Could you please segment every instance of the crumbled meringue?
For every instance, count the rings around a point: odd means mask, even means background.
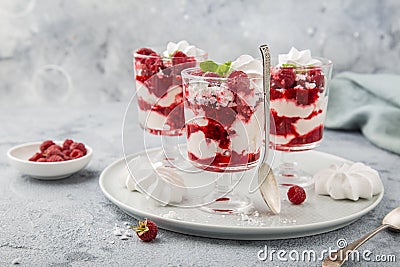
[[[315,190],[317,194],[325,195],[329,195],[334,199],[348,199],[356,201],[360,198],[370,199],[375,195],[381,193],[383,190],[383,185],[378,172],[362,163],[349,164],[345,163],[341,165],[334,164],[327,168],[321,170],[314,175],[315,183]]]
[[[167,49],[163,52],[163,56],[165,57],[169,57],[176,51],[180,51],[184,53],[188,56],[197,57],[205,54],[205,51],[194,46],[189,44],[186,40],[182,40],[177,43],[171,42],[170,41],[167,45]]]
[[[312,58],[311,53],[312,52],[308,49],[300,51],[293,47],[292,47],[288,54],[279,54],[278,57],[279,62],[279,66],[281,66],[284,64],[293,64],[301,67],[313,65],[313,66],[317,66],[323,64],[320,60]]]
[[[139,157],[132,159],[129,163],[128,162],[131,173],[128,174],[125,185],[129,191],[138,191],[152,197],[156,201],[163,206],[170,204],[177,204],[181,202],[186,191],[185,185],[182,176],[170,168],[164,167],[159,167],[155,168],[150,164],[145,163],[147,159],[143,160]]]

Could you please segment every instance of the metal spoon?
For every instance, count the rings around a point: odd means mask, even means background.
[[[323,267],[338,267],[342,265],[346,261],[353,251],[357,250],[359,247],[376,234],[382,230],[388,228],[396,231],[400,231],[400,207],[393,210],[385,216],[382,222],[382,225],[363,237],[355,241],[343,248],[334,253],[326,258],[325,259],[322,264]]]
[[[270,120],[266,119],[264,125],[264,152],[262,160],[258,170],[258,182],[260,186],[260,191],[263,198],[265,202],[269,207],[273,213],[277,214],[280,213],[281,208],[280,197],[278,186],[278,184],[274,176],[271,168],[266,161],[269,149],[269,135],[270,131],[269,126],[269,121]],[[261,45],[259,48],[261,52],[263,61],[263,85],[264,105],[264,109],[265,115],[268,119],[269,114],[270,92],[270,76],[271,58],[269,48],[267,45]]]

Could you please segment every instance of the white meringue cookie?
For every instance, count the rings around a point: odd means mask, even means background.
[[[383,190],[383,185],[378,172],[362,163],[349,164],[345,163],[341,166],[334,164],[327,168],[321,170],[314,175],[316,193],[322,195],[329,195],[334,199],[348,199],[356,201],[360,198],[370,199],[375,195],[381,193]]]
[[[195,57],[200,56],[205,54],[205,51],[194,46],[189,44],[186,40],[182,40],[177,43],[171,42],[170,41],[167,45],[167,49],[163,52],[163,56],[165,57],[169,57],[176,51],[180,51],[184,53],[188,56]]]
[[[128,164],[131,173],[128,174],[125,185],[129,191],[138,191],[150,196],[160,204],[164,206],[170,204],[177,204],[181,202],[186,191],[184,182],[182,177],[176,172],[173,169],[165,167],[160,167],[154,168],[149,164],[143,163],[148,160],[138,157],[131,160]]]
[[[278,55],[279,65],[281,66],[284,64],[293,64],[297,66],[322,65],[321,61],[317,59],[313,59],[311,56],[311,52],[309,49],[300,51],[293,47],[292,47],[288,54],[280,54]]]

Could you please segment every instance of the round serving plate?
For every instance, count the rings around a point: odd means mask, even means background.
[[[150,157],[160,152],[161,148],[157,148],[149,151],[143,151],[117,160],[104,169],[100,176],[99,183],[102,191],[107,198],[126,213],[138,219],[148,218],[156,222],[160,228],[186,234],[213,238],[247,240],[268,240],[293,238],[314,235],[342,228],[358,219],[376,207],[383,197],[383,192],[369,200],[362,199],[358,201],[342,200],[334,200],[328,196],[317,195],[312,188],[307,193],[307,199],[302,205],[293,205],[286,198],[282,189],[282,212],[278,215],[273,215],[261,198],[259,190],[249,194],[249,189],[254,188],[251,184],[255,182],[255,169],[248,171],[243,177],[235,190],[245,193],[252,199],[257,213],[245,214],[222,215],[205,212],[198,208],[186,208],[174,206],[161,206],[144,194],[130,191],[125,187],[125,182],[129,174],[126,162],[138,156],[145,158]],[[304,169],[312,174],[323,168],[335,163],[342,163],[351,161],[329,154],[316,151],[308,151],[306,152],[296,152],[298,162]],[[193,181],[200,181],[204,184],[210,184],[208,180],[212,181],[214,173],[202,171],[189,174],[184,174],[186,179],[189,175]]]

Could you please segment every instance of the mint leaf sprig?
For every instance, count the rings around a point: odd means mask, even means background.
[[[216,73],[222,77],[224,77],[229,73],[232,62],[230,61],[224,63],[219,65],[213,61],[211,60],[207,60],[205,61],[200,63],[200,67],[203,72],[212,72]]]

